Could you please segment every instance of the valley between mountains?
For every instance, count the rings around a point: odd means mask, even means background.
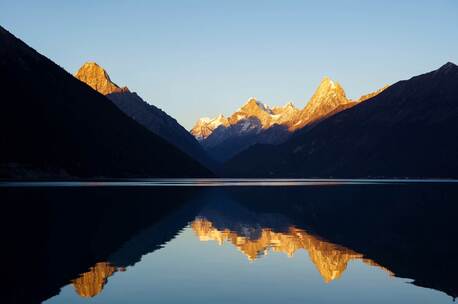
[[[31,177],[197,177],[224,176],[232,177],[357,178],[456,178],[458,174],[458,94],[458,67],[450,62],[433,71],[391,84],[353,100],[348,98],[340,83],[324,77],[313,95],[302,109],[290,102],[283,106],[268,106],[252,96],[231,115],[199,119],[190,131],[151,101],[145,101],[136,93],[113,82],[105,69],[94,62],[86,62],[73,76],[31,48],[4,29],[0,27],[0,79],[5,87],[5,106],[0,115],[3,130],[11,130],[2,134],[1,176],[18,178]]]

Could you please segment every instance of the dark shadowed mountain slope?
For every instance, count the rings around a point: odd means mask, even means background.
[[[317,177],[438,177],[458,177],[458,143],[457,139],[458,125],[458,67],[452,63],[447,63],[438,70],[396,83],[378,95],[366,101],[300,131],[292,138],[280,146],[257,145],[238,155],[226,164],[227,175],[236,176]]]
[[[107,72],[97,64],[93,62],[86,62],[78,71],[74,76],[84,82],[99,92],[107,96],[119,109],[152,132],[178,148],[205,166],[209,166],[215,169],[215,163],[207,155],[207,154],[195,138],[173,118],[163,111],[155,106],[148,103],[134,92],[130,92],[126,86],[122,88],[112,82]]]
[[[3,87],[0,120],[2,134],[0,138],[1,152],[1,176],[6,177],[28,175],[32,177],[55,176],[107,176],[111,177],[132,176],[155,176],[160,177],[171,176],[209,176],[209,172],[189,157],[124,114],[105,97],[82,83],[58,66],[23,43],[0,26],[0,81]]]
[[[166,140],[205,166],[214,169],[216,168],[216,164],[207,154],[207,153],[193,136],[173,118],[160,109],[146,102],[139,96],[135,93],[127,91],[128,92],[118,92],[107,95],[108,98],[125,113],[152,132]]]

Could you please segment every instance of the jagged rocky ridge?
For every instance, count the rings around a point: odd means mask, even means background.
[[[458,67],[452,63],[447,63],[439,69],[392,85],[379,94],[359,104],[299,131],[286,142],[278,146],[268,145],[256,145],[239,154],[225,165],[226,174],[230,176],[287,177],[329,177],[352,178],[380,177],[445,178],[458,177],[458,143],[455,139],[458,128],[458,96],[455,91],[458,86]]]
[[[120,110],[152,132],[175,146],[199,162],[204,166],[214,168],[216,167],[215,162],[209,158],[207,154],[195,138],[173,118],[165,112],[153,105],[146,102],[136,93],[131,91],[126,87],[120,87],[111,80],[106,70],[94,62],[87,62],[76,72],[75,77],[87,84],[95,90],[109,98]]]
[[[290,102],[282,107],[270,107],[260,102],[254,97],[250,98],[240,109],[227,118],[221,115],[214,119],[206,118],[200,119],[193,128],[191,132],[201,143],[206,150],[217,160],[226,161],[245,149],[257,143],[266,144],[279,144],[286,141],[293,133],[322,119],[346,109],[375,96],[381,92],[384,88],[363,96],[356,100],[348,99],[342,87],[328,77],[324,77],[316,91],[308,103],[302,110],[297,108]]]

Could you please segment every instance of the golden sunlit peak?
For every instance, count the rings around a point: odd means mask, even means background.
[[[294,105],[292,101],[288,101],[285,105],[284,108],[290,107],[294,107]]]
[[[94,66],[103,70],[103,68],[94,61],[86,61],[83,65],[83,67]]]
[[[341,86],[338,82],[333,80],[329,77],[328,76],[324,76],[320,84],[320,88],[321,87],[325,86],[333,89],[336,88],[341,88]]]
[[[91,267],[89,271],[84,273],[77,279],[73,280],[73,284],[76,292],[82,297],[90,298],[95,296],[101,292],[108,279],[117,269],[108,262],[98,262],[95,266]]]
[[[249,98],[248,98],[244,105],[238,110],[246,109],[248,110],[253,107],[254,108],[259,108],[263,110],[268,112],[269,107],[261,102],[255,97],[254,96]]]
[[[82,65],[80,69],[76,72],[75,77],[81,81],[85,83],[91,87],[95,90],[104,95],[120,92],[124,92],[129,91],[127,87],[120,88],[118,85],[112,82],[107,72],[101,66],[94,62],[89,61]]]

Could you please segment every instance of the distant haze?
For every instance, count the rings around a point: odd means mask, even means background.
[[[220,113],[227,115],[233,112],[252,96],[269,105],[283,105],[290,100],[301,109],[310,98],[323,76],[327,75],[342,84],[349,98],[355,98],[397,81],[438,68],[449,60],[458,64],[458,1],[322,1],[201,1],[92,1],[1,1],[0,6],[0,23],[14,34],[63,67],[72,74],[86,61],[95,61],[106,69],[115,83],[135,91],[147,101],[161,108],[176,119],[189,130],[197,119],[204,116],[214,117]]]

